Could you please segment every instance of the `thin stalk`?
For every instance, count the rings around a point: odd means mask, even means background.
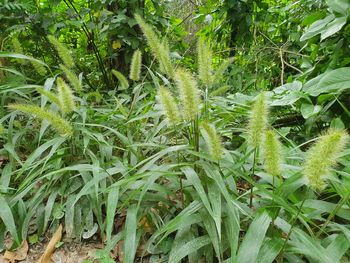
[[[254,149],[253,162],[252,173],[251,175],[252,181],[255,173],[255,168],[257,153],[258,150],[257,147]],[[250,200],[249,204],[250,208],[252,208],[253,202],[253,184],[251,184],[250,195]]]
[[[310,188],[307,188],[307,190],[302,202],[298,209],[296,216],[294,218],[290,228],[285,239],[278,257],[278,262],[282,262],[283,258],[283,253],[287,243],[292,233],[292,231],[294,227],[296,224],[298,218],[300,214],[304,204],[308,195],[309,191]]]
[[[199,116],[197,115],[195,119],[193,121],[193,142],[194,150],[197,152],[199,152]],[[196,164],[195,164],[194,169],[198,174],[198,168]],[[200,157],[195,157],[195,161],[197,161],[199,158]]]
[[[180,190],[181,197],[180,198],[181,203],[181,207],[184,208],[184,201],[183,184],[182,177],[180,174],[179,178]],[[176,130],[177,132],[176,127],[176,126],[174,123],[173,127],[175,135],[175,145],[178,145],[177,135]],[[178,152],[177,150],[177,164],[181,163],[180,162],[179,150]]]
[[[208,119],[208,87],[206,84],[205,89],[204,104],[204,111],[205,119]]]
[[[345,202],[349,199],[350,195],[350,193],[347,193],[345,197],[342,198],[342,199],[337,205],[334,209],[329,215],[326,221],[318,232],[317,231],[316,237],[319,237],[324,231],[330,222],[341,208]]]

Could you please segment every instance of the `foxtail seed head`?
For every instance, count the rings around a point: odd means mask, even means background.
[[[174,69],[170,56],[169,48],[166,42],[161,42],[157,35],[153,30],[151,26],[146,23],[145,22],[139,15],[135,14],[135,18],[139,25],[143,33],[147,40],[147,42],[151,50],[158,61],[158,62],[160,66],[160,70],[164,73],[166,73],[169,77],[173,77],[174,75]]]
[[[58,106],[60,107],[60,103],[61,104],[59,99],[56,94],[41,87],[40,87],[36,89],[37,91],[38,92],[49,99],[50,101],[54,103]]]
[[[24,52],[22,47],[17,37],[13,37],[12,40],[11,40],[14,52],[18,54],[24,54]],[[17,62],[21,64],[25,64],[25,60],[20,59],[16,59]]]
[[[132,58],[130,69],[129,78],[134,81],[138,81],[140,78],[141,67],[142,61],[142,54],[140,50],[136,50],[133,55]]]
[[[220,136],[218,135],[216,130],[214,126],[206,122],[201,124],[201,133],[205,141],[210,154],[214,160],[219,160],[223,152],[222,149],[222,145]]]
[[[348,135],[345,131],[339,130],[329,130],[325,135],[320,137],[316,143],[311,147],[307,153],[306,160],[303,166],[303,174],[307,180],[309,186],[314,189],[318,190],[322,190],[325,186],[325,181],[326,177],[330,174],[330,168],[337,163],[337,159],[340,155],[344,149],[348,140]]]
[[[74,90],[78,92],[81,91],[82,88],[78,77],[77,76],[74,72],[62,64],[60,64],[60,66],[61,70],[65,73],[66,77],[74,89]]]
[[[50,43],[53,45],[57,52],[60,58],[63,62],[65,66],[69,68],[73,68],[74,66],[74,61],[67,47],[63,44],[57,39],[53,36],[51,35],[47,37]]]
[[[47,72],[46,68],[41,64],[35,61],[31,61],[31,63],[36,72],[41,76],[45,76]]]
[[[203,39],[199,39],[197,46],[198,60],[198,77],[204,85],[208,86],[212,86],[211,85],[213,81],[212,66],[212,52],[209,46]]]
[[[181,69],[177,69],[175,76],[175,80],[178,88],[183,111],[183,115],[186,120],[194,120],[197,115],[198,115],[200,111],[201,101],[199,92],[196,81],[190,73]]]
[[[46,109],[43,109],[35,105],[17,104],[12,104],[8,106],[8,107],[13,110],[17,110],[29,115],[33,115],[37,117],[38,119],[45,120],[50,123],[51,126],[62,136],[71,136],[73,132],[73,129],[69,122],[68,122],[61,117],[57,114],[51,112]]]
[[[128,88],[129,87],[129,83],[127,79],[120,71],[116,70],[115,71],[113,68],[112,73],[118,80],[120,85],[123,90]]]
[[[60,109],[65,113],[69,113],[73,111],[75,107],[74,98],[73,93],[71,89],[68,85],[62,78],[58,77],[56,81],[57,85],[58,93],[58,98],[60,102]]]
[[[276,135],[272,130],[268,130],[265,134],[264,147],[264,165],[266,172],[273,176],[280,176],[281,174],[282,153],[282,149],[281,144]]]
[[[172,125],[176,125],[180,120],[180,118],[178,106],[175,100],[175,99],[169,90],[163,86],[162,85],[159,89],[158,94],[158,99],[160,104],[169,124]]]
[[[264,134],[267,127],[268,117],[268,109],[266,100],[265,95],[264,93],[261,93],[257,98],[254,103],[250,112],[250,114],[248,126],[249,140],[248,141],[250,145],[256,148],[260,146],[261,145]]]

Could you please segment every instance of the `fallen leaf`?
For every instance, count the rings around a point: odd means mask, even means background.
[[[45,250],[43,254],[40,258],[37,263],[51,263],[51,258],[56,248],[56,244],[61,240],[62,236],[62,230],[63,228],[61,224],[53,235]]]
[[[114,41],[113,40],[112,47],[114,49],[120,49],[121,47],[122,46],[120,41],[118,40]]]
[[[8,260],[10,263],[14,263],[17,261],[21,261],[26,259],[28,252],[29,249],[28,244],[26,240],[24,240],[21,245],[20,247],[13,251],[8,251],[6,250],[4,254],[4,259]]]

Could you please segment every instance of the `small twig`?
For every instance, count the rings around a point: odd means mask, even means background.
[[[284,74],[285,66],[283,57],[283,53],[281,49],[280,49],[279,53],[281,62],[281,85],[284,85]]]

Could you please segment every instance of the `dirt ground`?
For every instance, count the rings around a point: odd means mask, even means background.
[[[94,242],[84,243],[85,242],[79,243],[75,243],[72,242],[68,243],[64,243],[61,247],[57,248],[51,258],[53,263],[68,263],[99,262],[95,260],[95,254],[96,250],[104,248],[101,243]],[[36,263],[39,259],[45,250],[47,242],[42,242],[44,243],[39,243],[29,246],[28,253],[25,260],[19,261],[15,262],[28,263]],[[2,252],[0,256],[0,263],[9,263],[10,261],[4,259],[4,252]]]

